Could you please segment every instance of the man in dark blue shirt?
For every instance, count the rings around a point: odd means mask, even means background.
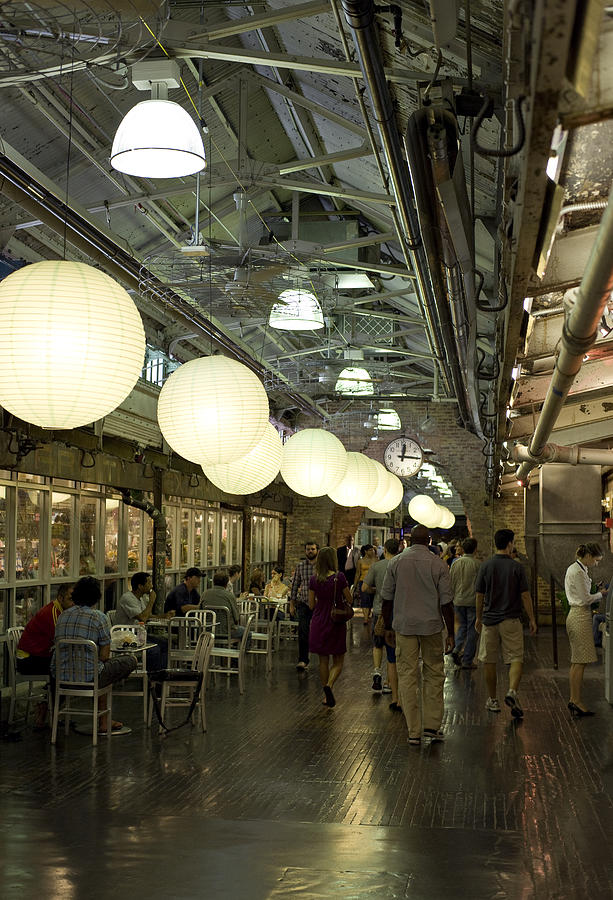
[[[196,567],[191,567],[186,570],[183,582],[171,590],[166,598],[164,609],[165,613],[173,611],[176,616],[185,616],[188,611],[199,608],[200,599],[200,595],[197,589],[199,587],[202,574],[200,569]]]

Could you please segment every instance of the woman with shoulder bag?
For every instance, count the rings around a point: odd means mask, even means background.
[[[325,696],[324,705],[333,707],[336,702],[331,688],[341,673],[346,651],[346,622],[352,611],[352,600],[347,581],[343,573],[337,571],[338,567],[336,551],[330,547],[324,547],[319,552],[315,562],[315,573],[311,578],[309,584],[309,606],[313,613],[310,627],[309,642],[310,652],[319,654],[319,673]],[[332,658],[332,666],[328,665],[330,654]],[[349,607],[345,615],[346,605]]]

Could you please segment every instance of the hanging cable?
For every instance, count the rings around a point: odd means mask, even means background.
[[[486,95],[483,105],[474,123],[474,126],[471,132],[471,145],[476,153],[484,157],[499,158],[508,158],[513,156],[520,152],[524,145],[526,133],[522,106],[526,96],[519,96],[514,102],[515,113],[517,118],[518,128],[519,134],[516,142],[513,147],[505,149],[501,148],[497,149],[486,148],[479,144],[477,137],[480,128],[491,104],[491,98]]]

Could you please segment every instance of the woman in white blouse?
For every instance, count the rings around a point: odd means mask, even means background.
[[[571,648],[570,681],[570,699],[568,707],[572,715],[577,717],[592,716],[593,712],[585,708],[581,700],[581,691],[585,665],[597,661],[597,656],[593,640],[591,605],[602,598],[602,592],[591,594],[592,581],[588,572],[588,568],[596,565],[602,560],[602,551],[597,543],[581,544],[576,551],[576,560],[567,569],[564,586],[569,605],[569,611],[566,622],[566,627]]]

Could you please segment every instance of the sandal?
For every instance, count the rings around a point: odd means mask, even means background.
[[[121,731],[124,726],[122,722],[114,721],[111,724],[111,732],[117,732]],[[98,735],[108,735],[108,730],[106,729],[98,729]]]

